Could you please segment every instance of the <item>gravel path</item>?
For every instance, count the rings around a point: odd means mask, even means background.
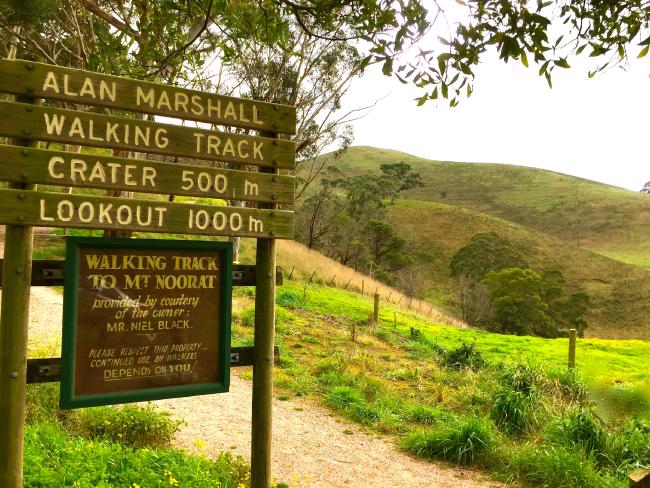
[[[496,486],[479,473],[469,470],[420,461],[397,450],[393,441],[364,432],[355,424],[339,419],[321,406],[305,400],[282,401],[274,399],[273,450],[273,471],[276,479],[301,488],[328,488],[332,487],[387,488],[473,488]],[[177,435],[176,445],[192,452],[202,452],[211,457],[226,450],[250,460],[251,401],[252,381],[241,378],[241,373],[249,368],[235,368],[232,373],[230,393],[164,400],[153,403],[187,422]],[[60,355],[62,295],[51,288],[33,287],[31,295],[29,341],[30,350],[44,355]],[[4,236],[0,233],[0,256]]]
[[[340,487],[378,488],[391,487],[407,488],[485,487],[498,485],[485,481],[481,475],[473,471],[420,461],[397,450],[392,440],[365,433],[357,425],[338,418],[321,406],[304,400],[281,401],[276,398],[273,404],[273,472],[276,479],[297,487],[321,488]],[[252,382],[241,378],[240,373],[251,368],[236,368],[232,373],[230,393],[161,401],[155,403],[189,422],[177,435],[177,444],[192,452],[203,452],[209,456],[226,450],[249,459],[250,439]]]

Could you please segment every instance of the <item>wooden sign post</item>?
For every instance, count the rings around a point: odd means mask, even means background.
[[[0,420],[0,486],[11,488],[22,487],[23,472],[22,463],[26,386],[25,382],[27,338],[29,322],[29,308],[33,227],[18,225],[5,225],[4,270],[2,278],[2,302],[0,312]],[[22,191],[32,190],[33,185],[16,183],[11,186]],[[16,145],[23,141],[17,140]]]
[[[115,229],[157,233],[252,237],[257,239],[255,341],[253,363],[252,487],[271,488],[271,407],[273,375],[275,308],[275,238],[293,238],[293,212],[279,209],[277,205],[294,203],[294,178],[279,173],[295,166],[295,143],[278,134],[294,135],[297,115],[294,107],[229,97],[31,62],[0,60],[0,92],[16,95],[17,102],[0,102],[0,136],[14,138],[14,146],[0,145],[0,181],[9,181],[9,189],[0,189],[0,223],[7,226],[2,277],[3,290],[0,331],[0,487],[22,487],[22,466],[28,318],[31,269],[32,226],[92,229]],[[64,347],[61,399],[63,408],[226,391],[229,383],[229,343],[230,257],[224,244],[181,241],[114,241],[71,240],[66,274]],[[218,270],[185,269],[180,276],[159,269],[135,273],[123,271],[92,275],[87,260],[100,255],[123,260],[118,256],[155,257],[176,263],[211,262]],[[186,296],[203,302],[201,321],[187,303],[174,310],[186,316],[153,322],[143,316],[156,310],[152,302],[139,302],[145,294],[153,300],[165,300],[166,280],[198,285]],[[154,160],[38,149],[36,140],[160,155]],[[123,115],[127,111],[246,129],[246,134],[160,123]],[[137,306],[124,306],[124,314],[132,314],[128,323],[116,317],[122,312],[111,305],[108,312],[92,308],[99,289],[111,289],[121,280],[123,297],[102,298],[134,304],[138,293]],[[120,110],[120,116],[35,105],[23,97],[37,97],[78,105]],[[84,192],[85,188],[129,191],[143,195],[136,199],[105,197]],[[36,191],[35,184],[81,188],[74,194]],[[175,203],[156,196],[170,194],[201,198],[203,203]],[[243,171],[215,167],[214,162],[257,166],[259,172]],[[224,206],[222,200],[238,200],[258,203],[257,208]],[[190,158],[194,164],[172,164],[161,160],[161,156]],[[191,351],[164,352],[172,348],[196,348]]]

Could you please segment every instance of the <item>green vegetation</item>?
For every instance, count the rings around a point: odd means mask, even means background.
[[[94,441],[70,435],[55,425],[39,424],[27,426],[25,438],[24,484],[25,488],[36,487],[56,487],[105,488],[117,486],[134,488],[154,486],[167,487],[189,486],[196,487],[219,487],[238,488],[244,486],[249,476],[248,468],[241,458],[234,458],[229,454],[222,454],[215,461],[202,457],[188,455],[180,451],[167,449],[132,449],[121,444],[108,441]]]
[[[414,263],[414,257],[405,246],[405,239],[397,235],[392,225],[384,221],[386,210],[385,199],[393,203],[402,192],[422,185],[419,175],[413,172],[407,163],[381,164],[380,175],[362,175],[343,178],[335,168],[329,167],[332,178],[320,180],[321,189],[306,199],[296,212],[296,237],[309,248],[314,249],[345,265],[377,277],[387,283],[393,284],[398,277],[398,272],[407,273],[406,269]]]
[[[598,393],[621,384],[636,392],[650,391],[650,364],[646,360],[650,352],[650,344],[638,341],[579,340],[576,371],[566,369],[567,340],[493,334],[479,330],[455,328],[428,323],[391,305],[381,304],[379,326],[368,325],[368,316],[373,304],[368,297],[313,283],[305,297],[300,282],[290,281],[280,288],[277,300],[281,315],[291,310],[291,317],[278,327],[277,341],[281,347],[282,363],[275,376],[282,397],[312,396],[340,414],[372,430],[398,437],[399,446],[419,457],[482,467],[499,479],[522,482],[525,486],[576,487],[625,487],[625,475],[638,466],[650,465],[647,447],[650,443],[650,403],[636,404],[636,408],[613,415]],[[237,325],[232,334],[237,343],[250,342],[251,330]],[[238,301],[245,305],[252,299],[248,293],[237,291]],[[350,328],[356,326],[356,342],[351,341]]]
[[[203,456],[194,456],[168,447],[181,422],[169,418],[168,414],[150,406],[126,405],[122,407],[99,407],[65,411],[58,410],[58,384],[30,384],[27,389],[24,477],[24,487],[56,488],[65,486],[87,488],[120,486],[133,488],[150,486],[171,487],[181,486],[242,488],[246,485],[250,475],[248,466],[242,458],[225,453],[213,460]]]

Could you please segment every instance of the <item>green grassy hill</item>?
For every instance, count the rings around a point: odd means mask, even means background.
[[[477,232],[494,231],[514,241],[535,269],[560,269],[573,290],[581,289],[589,293],[593,304],[588,335],[611,338],[650,339],[650,268],[650,196],[553,172],[510,165],[443,162],[427,160],[396,151],[355,146],[334,163],[347,175],[377,172],[381,163],[404,161],[422,176],[425,187],[406,193],[405,199],[389,207],[389,220],[407,240],[437,257],[431,266],[429,300],[439,305],[454,306],[455,284],[449,277],[449,262],[454,253]]]
[[[475,233],[493,231],[510,239],[526,257],[531,266],[537,270],[558,269],[563,272],[572,291],[580,289],[590,294],[592,306],[588,319],[590,326],[586,335],[607,338],[630,338],[645,339],[650,338],[650,299],[650,270],[610,259],[583,248],[579,248],[558,238],[482,213],[448,205],[411,200],[401,200],[389,208],[389,220],[394,224],[400,235],[406,236],[420,250],[432,253],[435,257],[428,274],[431,284],[430,299],[440,304],[453,303],[455,295],[455,283],[449,273],[449,264],[454,253],[468,241]]]
[[[612,258],[639,266],[650,267],[650,196],[587,180],[539,169],[510,165],[448,162],[427,160],[396,151],[366,147],[353,147],[334,163],[347,174],[355,174],[378,171],[381,163],[403,161],[411,165],[422,177],[426,187],[406,193],[405,198],[453,205],[478,211],[546,233]]]

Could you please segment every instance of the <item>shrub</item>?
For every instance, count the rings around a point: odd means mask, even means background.
[[[604,488],[608,486],[615,486],[615,480],[603,478],[597,473],[593,457],[580,451],[576,451],[559,446],[529,445],[521,449],[512,451],[506,458],[502,466],[503,471],[510,477],[514,474],[517,479],[524,481],[528,486],[551,488]]]
[[[428,337],[420,330],[411,326],[410,331],[410,337],[411,341],[424,346],[428,350],[439,356],[444,356],[447,352],[445,347],[432,340]]]
[[[501,386],[495,394],[491,410],[491,416],[497,426],[507,432],[514,434],[523,432],[533,425],[535,421],[531,417],[531,399],[522,392],[507,387]]]
[[[477,370],[481,368],[486,364],[480,352],[475,347],[475,343],[467,343],[463,342],[458,348],[452,349],[446,352],[444,356],[443,361],[446,367],[457,370],[468,369]]]
[[[646,421],[634,418],[629,420],[613,433],[609,437],[609,442],[607,448],[607,458],[610,464],[620,475],[625,476],[631,471],[638,468],[650,466],[650,424]]]
[[[449,416],[439,407],[431,407],[419,404],[407,406],[403,416],[405,420],[426,425],[432,425],[442,420],[446,420]]]
[[[495,444],[492,431],[485,419],[477,418],[472,418],[468,420],[457,421],[440,428],[413,431],[403,439],[402,446],[405,450],[415,453],[418,457],[442,459],[463,465],[488,464],[490,455]]]
[[[141,407],[136,405],[126,405],[122,407],[101,407],[84,409],[80,414],[79,423],[72,431],[92,438],[96,438],[119,442],[126,445],[138,447],[150,446],[154,447],[168,445],[172,439],[182,421],[170,419],[168,413],[158,410],[152,406]]]
[[[582,408],[575,408],[565,418],[557,422],[550,430],[550,438],[558,441],[570,447],[577,446],[581,447],[586,453],[592,453],[597,454],[603,452],[606,446],[608,433],[605,429],[589,410]]]
[[[280,307],[276,307],[276,326],[279,326],[288,322],[292,322],[297,318],[294,314],[288,311],[284,307],[278,306]],[[254,322],[254,314],[253,316],[253,324]]]
[[[499,378],[499,384],[494,395],[491,410],[491,416],[497,426],[508,433],[518,434],[531,429],[538,423],[537,411],[540,406],[537,384],[538,380],[538,373],[526,365],[517,365],[513,366],[501,365],[504,369]]]
[[[28,384],[26,390],[25,420],[27,424],[46,423],[59,423],[68,412],[59,410],[59,385],[55,383],[43,383],[41,384]],[[70,415],[74,415],[75,411],[69,411]]]
[[[276,303],[288,309],[304,309],[306,305],[306,299],[302,296],[297,293],[287,290],[279,292],[276,298]]]
[[[327,395],[325,400],[328,405],[334,408],[345,410],[349,409],[352,405],[359,404],[365,401],[361,393],[351,386],[337,386]]]
[[[576,402],[581,404],[587,401],[588,397],[588,391],[577,369],[570,369],[563,366],[548,366],[545,370],[546,377],[552,389],[559,393],[570,401]]]
[[[537,384],[539,380],[539,373],[526,365],[515,365],[513,366],[503,365],[503,371],[500,376],[500,383],[503,385],[521,393],[528,397],[536,396],[537,392]]]

